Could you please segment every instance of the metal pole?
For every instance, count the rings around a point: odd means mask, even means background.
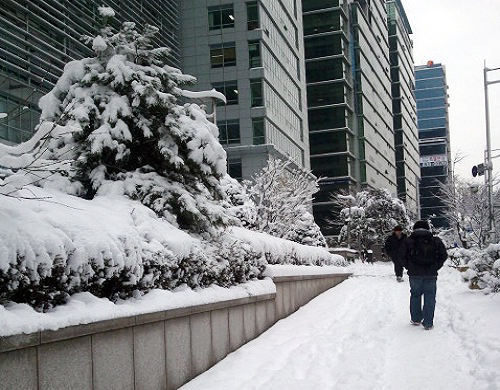
[[[484,67],[483,71],[484,79],[485,103],[486,136],[486,148],[485,169],[487,174],[487,178],[488,200],[488,205],[489,239],[490,243],[496,243],[496,238],[494,222],[493,197],[492,171],[493,169],[491,158],[491,138],[490,133],[489,112],[488,89],[487,72],[494,69],[486,68],[486,62],[484,62]]]

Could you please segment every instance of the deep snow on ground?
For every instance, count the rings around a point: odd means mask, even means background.
[[[290,316],[280,321],[262,335],[245,345],[209,370],[184,386],[182,390],[237,389],[288,389],[395,390],[430,389],[491,390],[500,388],[500,295],[485,295],[481,292],[469,290],[457,271],[446,266],[440,271],[434,329],[430,331],[409,324],[409,283],[406,275],[404,283],[396,283],[390,263],[378,263],[371,265],[358,263],[350,267],[355,276],[319,296]]]

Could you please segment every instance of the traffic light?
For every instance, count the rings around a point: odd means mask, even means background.
[[[472,173],[473,177],[485,175],[484,174],[485,167],[483,163],[482,163],[472,167]]]

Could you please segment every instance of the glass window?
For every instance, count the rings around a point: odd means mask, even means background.
[[[435,129],[419,129],[419,138],[421,139],[425,139],[441,137],[446,137],[446,128],[439,128]]]
[[[333,83],[326,84],[307,86],[307,99],[309,107],[319,106],[342,103],[344,102],[344,87],[343,83],[338,83],[331,84]]]
[[[214,30],[218,29],[234,27],[234,15],[233,4],[220,5],[222,6],[209,7],[208,11],[209,25],[209,30]]]
[[[440,108],[430,109],[421,110],[417,110],[417,115],[419,119],[423,119],[438,118],[446,117],[446,111],[444,107]]]
[[[348,163],[346,154],[339,156],[331,156],[311,157],[311,165],[313,173],[315,176],[323,178],[329,177],[348,176]]]
[[[306,0],[302,1],[302,10],[305,12],[309,11],[322,9],[326,8],[337,7],[339,6],[339,0]]]
[[[242,180],[242,164],[241,160],[228,160],[228,175],[237,180]]]
[[[303,15],[304,35],[309,35],[322,33],[336,31],[340,29],[340,11],[330,11],[328,12],[316,13]]]
[[[423,155],[432,155],[445,154],[447,153],[446,149],[446,144],[444,143],[439,143],[441,144],[420,145],[420,154]]]
[[[258,79],[259,80],[250,80],[251,100],[251,107],[259,107],[263,105],[262,80]]]
[[[232,66],[236,65],[236,58],[235,43],[231,42],[227,43],[212,45],[210,47],[210,59],[211,67],[214,68]]]
[[[439,87],[443,87],[445,81],[441,78],[435,78],[433,79],[417,79],[415,82],[415,87],[418,89],[423,89]]]
[[[227,101],[226,105],[233,105],[238,104],[238,88],[236,79],[231,81],[226,81],[212,84],[213,88],[225,95]],[[217,100],[217,105],[225,105],[222,101]]]
[[[431,68],[426,68],[420,69],[415,72],[415,78],[418,79],[423,79],[436,78],[443,77],[443,71],[441,67],[433,67]]]
[[[306,62],[306,79],[308,83],[315,82],[330,80],[341,79],[343,78],[343,68],[342,59],[325,59],[327,60],[322,60],[310,62]]]
[[[259,41],[252,41],[254,42],[249,42],[248,46],[249,54],[249,67],[251,68],[260,67],[261,65],[260,45]]]
[[[334,132],[330,132],[312,133],[309,135],[310,147],[311,155],[327,153],[339,152],[343,152],[347,151],[347,139],[345,131],[338,131]]]
[[[257,2],[249,2],[251,3],[247,3],[247,29],[249,30],[253,30],[259,28],[259,13],[258,6]]]
[[[418,126],[419,130],[422,130],[435,128],[442,127],[446,127],[446,118],[435,118],[431,119],[428,119],[418,120]]]
[[[430,99],[420,100],[417,103],[417,108],[418,110],[422,109],[433,108],[444,107],[446,106],[446,102],[444,97],[440,97],[438,98],[434,98]]]
[[[305,57],[308,59],[342,54],[342,42],[340,33],[335,35],[331,35],[311,38],[305,39]]]
[[[341,128],[346,126],[345,111],[345,107],[327,107],[329,108],[314,109],[308,110],[309,130],[312,131],[317,130],[328,129]]]
[[[253,144],[256,145],[260,145],[265,143],[265,130],[264,119],[262,118],[252,118],[253,140]]]
[[[415,96],[417,100],[417,105],[419,99],[424,99],[431,98],[442,97],[446,95],[445,90],[442,86],[441,88],[419,89],[421,90],[417,89],[415,91]]]
[[[219,137],[220,143],[224,145],[230,144],[241,143],[240,133],[240,129],[239,120],[227,120],[225,121],[218,121],[217,124],[219,128]]]

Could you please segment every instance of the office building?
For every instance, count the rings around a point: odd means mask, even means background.
[[[134,21],[140,27],[146,23],[159,27],[161,32],[157,37],[157,45],[172,48],[171,66],[180,66],[180,54],[178,42],[179,16],[178,0],[147,1],[143,0],[128,0],[119,2],[111,0],[80,0],[70,1],[40,0],[24,1],[4,0],[0,9],[0,112],[8,115],[0,120],[0,141],[8,143],[20,143],[30,138],[39,119],[38,99],[50,91],[61,74],[65,64],[72,60],[93,55],[92,50],[79,39],[83,35],[94,35],[99,31],[97,7],[105,5],[112,7],[116,12],[115,28],[123,21]]]
[[[313,208],[315,218],[325,235],[336,235],[340,227],[331,224],[332,212],[335,207],[330,195],[341,190],[352,192],[367,188],[386,188],[393,193],[397,193],[389,51],[387,14],[384,0],[371,1],[335,0],[331,1],[304,1],[302,6],[304,27],[311,161],[312,173],[321,178],[321,190],[315,197]]]
[[[302,16],[296,6],[301,3],[294,0],[282,1],[269,0],[253,1],[236,0],[223,2],[216,0],[183,0],[181,4],[182,26],[181,32],[182,52],[182,68],[185,73],[195,75],[199,81],[193,88],[197,90],[209,90],[214,88],[227,96],[227,104],[219,104],[216,108],[216,120],[220,130],[220,140],[228,154],[228,169],[231,176],[240,179],[248,179],[266,165],[269,155],[292,159],[298,167],[309,169],[309,149],[306,104],[306,94],[302,29]]]
[[[428,64],[415,67],[415,93],[417,105],[421,174],[420,193],[421,219],[431,219],[434,227],[445,227],[449,225],[444,217],[445,207],[439,197],[440,183],[446,183],[449,179],[449,171],[451,164],[450,139],[448,113],[448,87],[446,83],[446,74],[445,67],[441,64],[436,64],[429,60]]]
[[[393,124],[395,138],[397,185],[397,195],[405,203],[407,210],[411,212],[414,217],[418,217],[419,205],[418,185],[420,178],[420,172],[418,142],[418,133],[416,111],[416,102],[414,96],[415,83],[413,53],[413,45],[410,35],[412,31],[406,13],[400,0],[390,0],[386,2],[388,18],[391,73],[392,89],[391,87],[392,98]]]

